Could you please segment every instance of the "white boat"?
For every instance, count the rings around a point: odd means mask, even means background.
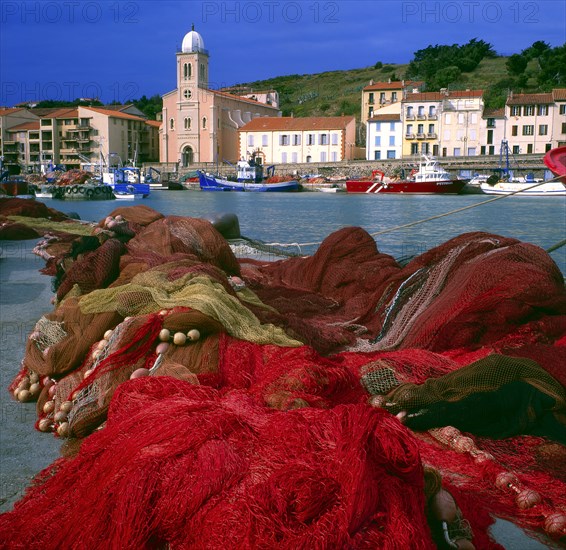
[[[506,195],[515,194],[518,196],[566,196],[566,187],[559,181],[548,181],[548,182],[532,180],[531,181],[525,180],[521,181],[515,180],[510,181],[500,181],[492,185],[486,182],[481,184],[481,189],[485,194],[492,195]]]
[[[136,190],[136,188],[132,185],[127,185],[125,190],[114,190],[114,195],[117,200],[129,200],[144,199],[144,193]]]
[[[334,185],[324,187],[320,187],[316,188],[317,191],[325,193],[341,193],[346,192],[345,188],[339,185],[335,184],[332,184]]]

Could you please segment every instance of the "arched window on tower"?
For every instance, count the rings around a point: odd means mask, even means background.
[[[200,80],[202,81],[206,80],[205,69],[205,65],[201,63],[200,66]]]
[[[171,118],[170,121],[170,129],[173,130],[175,129],[175,123],[174,118]]]
[[[183,68],[183,76],[184,80],[187,80],[191,78],[192,74],[192,67],[190,63],[184,63]]]
[[[202,128],[205,129],[207,128],[207,119],[208,118],[204,117],[202,119]]]
[[[185,117],[184,122],[184,126],[185,130],[190,130],[191,128],[191,118],[189,117]]]

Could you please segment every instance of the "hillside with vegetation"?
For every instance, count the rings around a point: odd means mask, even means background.
[[[234,85],[231,89],[239,88],[244,92],[273,89],[279,92],[282,115],[296,117],[353,115],[360,120],[361,90],[371,82],[383,82],[407,79],[425,81],[425,91],[437,91],[442,88],[454,90],[481,89],[485,91],[484,99],[487,107],[496,108],[504,106],[508,91],[512,90],[517,93],[532,93],[549,91],[557,87],[566,87],[566,44],[553,48],[543,41],[537,41],[521,52],[507,57],[499,56],[490,44],[482,40],[474,39],[463,45],[431,45],[414,53],[413,58],[406,64],[395,64],[378,61],[370,67],[310,74],[294,74]],[[131,102],[152,120],[162,110],[162,98],[158,95],[149,97],[144,96]],[[70,106],[84,104],[77,100],[71,103],[49,101],[41,102],[37,107]],[[98,101],[92,105],[101,105]]]
[[[539,40],[520,53],[507,57],[497,55],[492,46],[482,40],[473,39],[463,45],[437,45],[418,50],[409,64],[394,64],[377,61],[373,67],[301,75],[295,74],[264,80],[239,84],[240,88],[253,90],[276,89],[280,96],[280,107],[284,116],[326,116],[351,115],[360,116],[361,91],[372,80],[376,82],[407,79],[425,81],[427,91],[438,91],[441,87],[453,90],[484,89],[486,107],[497,108],[505,105],[508,89],[520,93],[549,91],[553,88],[566,86],[566,45],[554,48]]]

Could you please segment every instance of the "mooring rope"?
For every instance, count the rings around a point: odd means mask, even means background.
[[[433,220],[448,216],[474,208],[524,192],[544,184],[557,181],[564,176],[557,176],[551,179],[536,183],[528,187],[515,191],[510,192],[478,203],[460,208],[444,213],[436,215],[423,219],[376,232],[369,234],[373,237],[403,229],[424,223]],[[318,242],[298,243],[265,243],[266,246],[289,247],[293,246],[299,248],[309,246],[320,245],[322,241]],[[565,243],[559,244],[558,248]]]

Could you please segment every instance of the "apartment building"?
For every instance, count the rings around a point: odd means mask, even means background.
[[[306,117],[302,118],[286,117],[259,117],[252,120],[239,129],[239,157],[247,160],[253,151],[262,158],[264,163],[283,163],[336,162],[354,159],[355,145],[356,122],[354,116],[342,116],[338,117]]]
[[[484,108],[483,114],[481,119],[480,128],[480,155],[497,155],[501,153],[501,146],[506,134],[506,126],[507,120],[505,116],[505,108],[495,109]]]
[[[2,145],[5,151],[4,155],[6,166],[12,166],[13,173],[40,171],[42,166],[50,162],[57,164],[63,164],[68,168],[79,168],[87,164],[98,165],[106,163],[110,160],[112,163],[134,161],[138,163],[149,161],[157,161],[159,157],[159,131],[160,123],[156,121],[148,121],[144,118],[123,112],[116,105],[112,108],[79,106],[71,108],[23,109],[23,113],[7,114],[8,123],[4,125]]]
[[[436,156],[472,156],[480,154],[480,133],[483,108],[483,90],[452,91],[442,90],[438,92],[430,92],[409,94],[402,100],[403,140],[403,156],[407,157],[412,155],[429,154]]]
[[[39,117],[28,110],[23,108],[0,108],[0,156],[2,157],[4,166],[12,173],[14,174],[19,172],[19,159],[22,153],[22,148],[18,140],[20,133],[9,131],[14,128],[25,124],[38,121]]]
[[[369,85],[363,88],[362,93],[362,99],[361,124],[365,124],[370,119],[379,111],[384,108],[388,108],[387,113],[400,114],[401,110],[401,100],[408,94],[421,91],[425,82],[408,80],[394,81],[389,80],[388,82],[376,82],[370,81]]]
[[[507,133],[506,137],[510,151],[514,154],[528,154],[539,153],[543,154],[547,151],[566,143],[566,89],[556,89],[549,93],[527,94],[518,94],[510,93],[506,103]]]
[[[402,152],[403,133],[402,130],[403,126],[400,114],[378,114],[367,120],[366,145],[366,160],[377,160],[401,158]]]

